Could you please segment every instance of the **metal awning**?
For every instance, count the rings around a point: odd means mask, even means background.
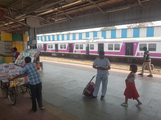
[[[19,33],[23,33],[27,30],[28,30],[30,26],[26,24],[26,18],[32,17],[36,17],[39,21],[39,27],[46,26],[52,24],[56,24],[62,22],[68,22],[73,21],[81,17],[87,17],[90,15],[94,15],[99,13],[102,14],[106,14],[132,8],[132,7],[137,6],[144,7],[144,3],[148,3],[160,1],[160,0],[108,0],[0,0],[0,9],[5,11],[5,13],[4,18],[0,18],[0,32],[4,31],[6,32]]]

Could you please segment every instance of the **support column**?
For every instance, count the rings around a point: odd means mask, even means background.
[[[29,37],[30,49],[33,49],[37,48],[37,36],[36,38],[37,33],[37,29],[35,29],[39,27],[39,19],[36,17],[28,17],[27,19],[26,17],[26,22],[30,27],[29,31],[28,34],[29,32]]]
[[[29,37],[30,49],[36,49],[37,47],[37,39],[36,35],[37,33],[36,28],[30,28],[29,31]]]

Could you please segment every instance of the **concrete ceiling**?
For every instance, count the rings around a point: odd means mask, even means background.
[[[27,24],[26,20],[29,18],[35,18],[39,20],[39,27],[47,26],[47,25],[60,23],[63,22],[67,22],[73,21],[78,18],[87,16],[87,17],[92,14],[93,15],[100,13],[101,14],[106,14],[123,10],[128,9],[131,7],[136,6],[144,7],[143,4],[145,3],[149,3],[149,6],[152,2],[161,1],[159,0],[0,0],[0,9],[4,10],[5,14],[3,18],[0,18],[0,32],[4,31],[5,32],[19,33],[23,33],[33,26]]]

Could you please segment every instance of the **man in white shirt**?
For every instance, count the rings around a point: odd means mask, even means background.
[[[94,63],[93,64],[93,68],[96,69],[97,69],[97,75],[95,84],[94,89],[93,95],[89,97],[92,98],[96,98],[98,94],[99,89],[101,81],[102,81],[102,91],[101,100],[103,100],[105,95],[106,95],[107,88],[108,78],[109,73],[108,71],[110,68],[110,63],[108,59],[104,57],[104,51],[100,51],[99,53],[99,57],[95,59]]]

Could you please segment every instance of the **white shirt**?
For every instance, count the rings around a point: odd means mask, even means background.
[[[110,64],[110,63],[108,59],[106,58],[100,59],[99,57],[97,58],[96,58],[93,64],[94,66],[106,68],[111,65]],[[97,69],[97,74],[98,76],[109,75],[109,74],[108,70],[103,70]]]
[[[134,82],[136,75],[137,74],[133,73],[134,75],[134,77],[129,78],[128,81],[130,82]]]

